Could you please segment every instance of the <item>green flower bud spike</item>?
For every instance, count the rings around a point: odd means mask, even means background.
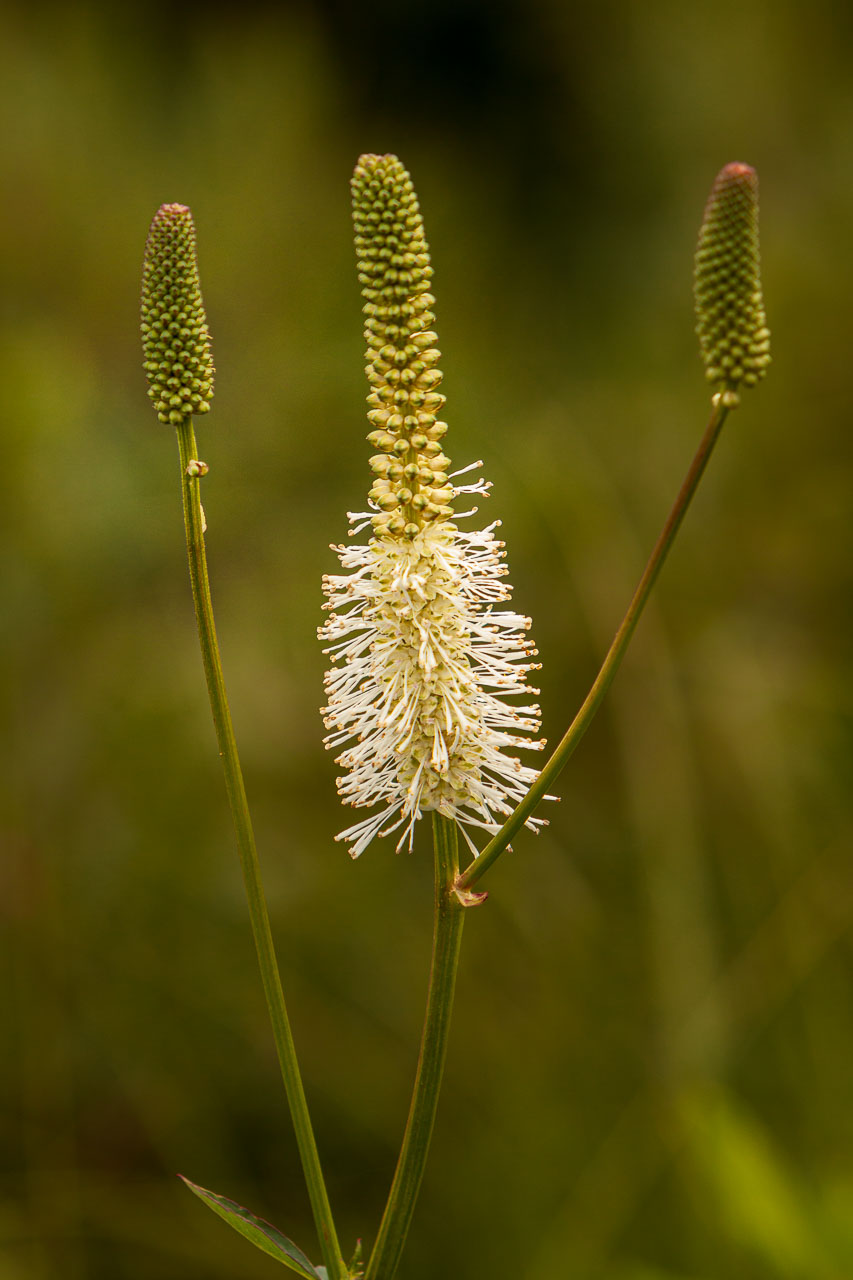
[[[707,203],[696,252],[694,285],[698,335],[708,380],[716,389],[722,403],[729,409],[739,405],[739,386],[754,386],[765,374],[770,362],[770,334],[766,324],[760,278],[758,222],[758,177],[749,165],[731,162],[718,173]]]
[[[438,390],[441,381],[431,307],[435,300],[428,288],[433,274],[419,206],[409,175],[395,155],[362,155],[354,172],[352,189],[355,242],[364,303],[367,376],[370,386],[368,419],[375,428],[367,438],[377,451],[370,463],[374,478],[369,498],[381,509],[372,518],[373,534],[415,538],[429,524],[451,518],[453,487],[447,477],[450,459],[444,455],[440,442],[448,426],[437,418],[446,399]]]
[[[163,204],[152,220],[146,245],[143,267],[141,321],[145,371],[150,385],[148,392],[161,422],[178,426],[187,418],[208,412],[213,395],[214,370],[209,332],[201,292],[196,256],[195,228],[190,210],[181,204]]]

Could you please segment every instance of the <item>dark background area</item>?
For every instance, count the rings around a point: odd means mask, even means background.
[[[139,270],[149,220],[164,200],[192,205],[218,374],[213,412],[199,424],[212,579],[223,654],[292,1019],[344,1248],[374,1234],[396,1156],[413,1076],[429,954],[431,873],[428,838],[408,857],[376,844],[354,866],[332,836],[346,824],[321,738],[320,578],[368,486],[360,305],[351,242],[348,179],[359,152],[396,151],[413,174],[432,251],[452,457],[459,466],[482,456],[508,546],[516,606],[534,617],[546,735],[556,742],[589,687],[699,437],[709,411],[691,316],[692,255],[704,201],[717,169],[738,159],[761,173],[763,278],[775,363],[731,419],[613,692],[567,772],[546,833],[521,839],[490,876],[490,900],[468,921],[443,1108],[401,1280],[490,1276],[530,1280],[840,1280],[853,1274],[853,1019],[851,1013],[851,292],[853,257],[853,16],[831,0],[611,1],[594,6],[543,0],[422,4],[25,5],[7,1],[0,12],[0,432],[0,664],[3,758],[0,804],[0,1280],[207,1280],[272,1276],[275,1264],[227,1230],[176,1181],[177,1171],[254,1208],[318,1256],[259,986],[197,647],[185,564],[175,441],[146,400],[138,331]]]

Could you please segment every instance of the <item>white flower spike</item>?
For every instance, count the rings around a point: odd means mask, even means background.
[[[415,825],[426,811],[435,810],[459,823],[473,852],[477,852],[465,826],[496,832],[538,775],[505,748],[542,749],[545,741],[528,738],[541,727],[538,705],[514,705],[508,698],[537,695],[526,683],[536,652],[526,635],[531,620],[500,606],[510,599],[497,520],[481,530],[461,531],[453,521],[474,515],[477,507],[456,516],[451,502],[461,495],[487,495],[487,482],[453,483],[480,463],[451,474],[440,442],[448,427],[436,418],[444,403],[429,289],[432,274],[419,206],[408,174],[395,156],[362,156],[352,178],[356,249],[365,305],[371,435],[373,483],[366,512],[350,513],[351,535],[372,527],[367,544],[335,547],[344,573],[323,578],[330,616],[319,633],[334,664],[326,676],[328,749],[350,744],[336,760],[348,773],[337,782],[344,803],[380,809],[339,834],[357,858],[372,840],[403,828],[396,847],[412,847]],[[535,831],[544,820],[530,817],[526,825]]]

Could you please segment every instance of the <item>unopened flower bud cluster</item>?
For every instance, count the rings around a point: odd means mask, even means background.
[[[428,290],[432,274],[418,203],[408,174],[394,157],[368,157],[356,167],[352,183],[355,238],[359,277],[364,298],[367,377],[371,386],[368,418],[374,429],[367,438],[377,453],[369,460],[374,479],[369,497],[379,510],[371,519],[375,535],[414,537],[431,522],[452,516],[453,487],[448,480],[449,459],[440,445],[448,425],[438,418],[446,399],[438,389],[442,379],[436,335],[432,330],[434,298]]]
[[[695,295],[697,328],[707,379],[721,390],[727,404],[734,405],[738,402],[736,389],[741,385],[753,386],[764,376],[770,363],[770,334],[767,327],[761,287],[758,230],[758,180],[755,171],[747,165],[732,162],[718,173],[706,207],[695,260]]]
[[[195,228],[190,210],[179,204],[164,204],[155,214],[147,239],[143,269],[141,330],[143,342],[144,366],[150,386],[148,392],[161,422],[177,426],[189,416],[207,413],[212,399],[214,372],[210,340],[197,269]]]

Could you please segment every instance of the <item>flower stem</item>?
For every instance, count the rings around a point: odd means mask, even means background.
[[[644,607],[694,494],[729,410],[719,396],[715,401],[707,427],[677,496],[659,536],[625,615],[589,693],[567,731],[530,790],[490,842],[458,878],[457,887],[460,891],[471,889],[492,866],[545,795],[565,766],[592,721],[616,674]]]
[[[455,822],[434,813],[433,828],[435,855],[435,908],[433,946],[428,998],[415,1083],[401,1151],[375,1245],[363,1280],[391,1280],[397,1268],[411,1222],[427,1159],[445,1063],[465,909],[454,890],[458,869],[458,835]]]
[[[251,820],[223,676],[213,614],[204,542],[198,468],[191,465],[198,459],[191,416],[186,418],[177,428],[182,478],[182,493],[190,575],[202,656],[214,723],[235,830],[251,922],[264,992],[314,1219],[329,1280],[346,1280],[347,1270],[342,1259],[304,1093],[278,969]]]

